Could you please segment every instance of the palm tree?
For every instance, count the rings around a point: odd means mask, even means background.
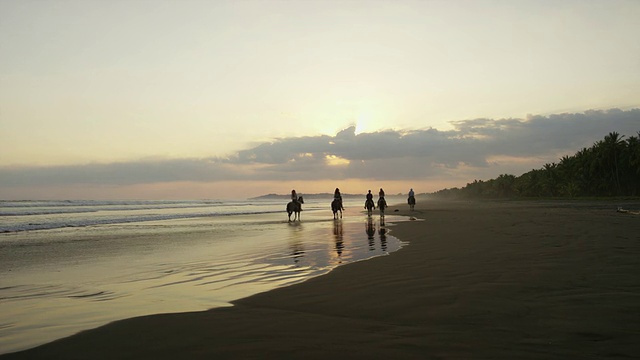
[[[552,197],[556,195],[557,177],[557,165],[554,161],[550,164],[544,164],[544,178],[543,187],[547,196],[552,196]]]
[[[627,190],[628,194],[635,196],[640,190],[640,132],[638,132],[638,137],[632,136],[627,139],[626,144],[625,159],[622,160],[625,167]]]
[[[625,143],[622,139],[624,135],[620,136],[620,134],[616,132],[610,132],[604,139],[602,143],[604,152],[605,159],[610,164],[611,170],[614,174],[617,187],[618,194],[621,194],[621,189],[619,177],[618,161],[618,157],[620,152],[624,147]]]

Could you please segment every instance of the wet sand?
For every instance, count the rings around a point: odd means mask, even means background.
[[[416,212],[408,212],[405,205],[389,207],[422,220],[386,225],[393,235],[410,244],[392,254],[339,267],[330,273],[299,284],[259,294],[233,302],[235,306],[200,312],[154,315],[120,321],[23,352],[5,355],[0,358],[124,359],[325,358],[508,359],[633,358],[640,353],[640,216],[615,212],[620,204],[613,202],[428,202],[419,200]],[[640,202],[623,204],[631,210],[640,210]]]

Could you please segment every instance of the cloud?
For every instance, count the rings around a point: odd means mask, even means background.
[[[226,158],[215,157],[198,159],[145,160],[104,164],[40,167],[0,167],[0,183],[2,187],[21,186],[43,186],[73,184],[114,185],[130,185],[150,183],[185,182],[248,181],[303,181],[360,179],[393,180],[420,180],[467,177],[468,182],[478,178],[491,178],[503,173],[520,174],[533,168],[542,167],[545,162],[557,161],[562,154],[571,154],[594,143],[613,131],[628,136],[636,135],[640,128],[640,109],[624,110],[613,109],[605,111],[588,111],[583,113],[528,116],[524,119],[473,119],[452,122],[453,130],[441,131],[433,128],[413,130],[391,130],[356,134],[355,126],[348,127],[334,136],[308,136],[276,139],[236,153]]]

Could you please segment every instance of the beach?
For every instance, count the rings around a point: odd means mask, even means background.
[[[284,210],[287,199],[228,201],[17,201],[0,201],[0,354],[27,349],[119,320],[153,314],[199,311],[231,305],[231,301],[276,288],[291,285],[328,272],[336,266],[394,252],[402,246],[399,240],[385,234],[378,218],[368,218],[360,212],[362,200],[346,200],[345,218],[334,221],[328,205],[331,199],[318,198],[306,201],[302,216],[303,221],[289,221]]]
[[[390,206],[388,214],[414,217],[413,221],[386,222],[390,234],[408,244],[394,253],[348,264],[302,282],[232,301],[233,306],[201,311],[142,316],[118,321],[22,352],[2,355],[1,359],[144,359],[305,358],[500,359],[637,358],[640,353],[640,248],[640,216],[616,212],[617,207],[638,211],[640,202],[598,201],[428,201],[419,198],[415,212],[409,212],[406,204]]]

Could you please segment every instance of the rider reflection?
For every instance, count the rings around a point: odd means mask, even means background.
[[[300,223],[291,223],[290,221],[289,225],[290,229],[294,232],[291,234],[290,249],[291,257],[296,265],[296,267],[305,256],[305,251],[304,242],[302,238],[303,233],[301,232],[302,226]]]
[[[366,232],[368,237],[369,249],[371,251],[375,250],[375,238],[374,240],[375,232],[375,227],[372,218],[368,218],[368,220],[366,224]]]
[[[291,247],[292,257],[293,259],[295,264],[298,264],[305,254],[303,243],[299,241],[296,241],[292,243]]]
[[[342,221],[338,220],[334,220],[334,227],[333,231],[335,239],[335,246],[336,252],[339,258],[341,258],[342,253],[344,249],[343,234]],[[341,259],[339,261],[341,264]]]

